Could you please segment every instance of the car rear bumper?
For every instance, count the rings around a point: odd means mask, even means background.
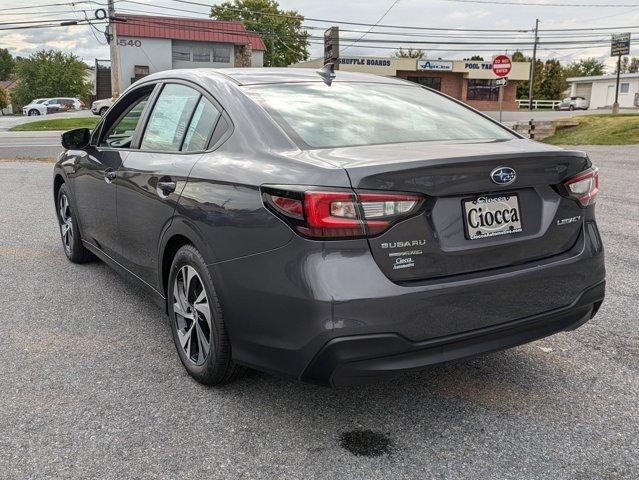
[[[558,332],[577,328],[592,318],[599,308],[603,300],[605,291],[605,282],[601,282],[583,292],[572,305],[536,316],[485,328],[421,342],[412,342],[401,336],[393,333],[342,337],[331,340],[322,348],[300,377],[304,380],[331,386],[340,386],[366,382],[370,379],[422,368],[434,364],[461,359],[516,346],[551,335]]]
[[[342,385],[358,379],[465,357],[517,345],[577,326],[592,317],[603,299],[605,272],[603,248],[594,222],[588,221],[573,248],[554,257],[496,269],[402,284],[391,282],[381,271],[372,256],[366,240],[325,242],[313,242],[296,236],[286,245],[263,253],[209,265],[229,331],[234,361],[257,369],[331,385]]]

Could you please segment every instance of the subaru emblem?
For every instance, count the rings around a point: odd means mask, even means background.
[[[509,167],[497,167],[490,173],[490,177],[493,182],[499,185],[508,185],[514,182],[516,178],[516,173],[514,169]]]

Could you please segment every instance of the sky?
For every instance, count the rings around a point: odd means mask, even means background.
[[[558,34],[542,31],[546,29],[637,26],[635,37],[639,41],[639,0],[362,0],[280,0],[280,6],[285,9],[295,9],[305,17],[375,24],[386,13],[380,24],[385,25],[466,29],[533,29],[536,17],[540,20],[540,41]],[[53,48],[72,52],[90,64],[97,58],[109,59],[109,51],[102,33],[95,30],[104,30],[104,25],[97,25],[94,30],[85,25],[66,27],[0,31],[0,47],[9,49],[12,54],[26,56],[37,50]],[[0,30],[10,27],[11,22],[21,22],[46,19],[84,19],[86,14],[93,19],[93,10],[106,0],[78,2],[74,5],[52,6],[20,10],[7,10],[14,8],[55,3],[66,3],[70,0],[0,0]],[[125,14],[143,11],[175,16],[207,17],[209,7],[177,3],[173,0],[135,0],[147,5],[118,0],[115,9]],[[429,58],[462,59],[477,53],[488,59],[494,54],[504,53],[503,46],[484,47],[492,50],[479,52],[471,46],[438,45],[421,47]],[[583,57],[597,57],[613,69],[614,60],[609,57],[609,46],[572,50],[539,51],[539,57],[543,59],[551,57],[566,63]],[[345,48],[349,43],[342,40],[343,56],[391,56],[393,49],[368,48],[362,43]],[[469,38],[459,38],[459,33],[444,30],[435,32],[439,37],[430,40],[468,42],[494,33],[465,33]],[[358,30],[362,32],[342,32],[342,38],[360,38],[369,28],[363,26],[342,26],[343,29]],[[509,42],[526,41],[533,37],[530,33],[505,33]],[[321,45],[315,44],[310,47],[311,59],[323,55]],[[397,38],[373,33],[385,29],[376,27],[365,39]],[[633,5],[629,8],[593,6],[607,3]],[[309,21],[308,25],[325,28],[329,24]],[[171,8],[180,8],[202,13],[175,12]],[[553,4],[582,4],[578,7],[546,5]],[[639,57],[639,43],[630,51]],[[509,5],[486,3],[490,1],[515,3]],[[192,0],[198,3],[221,3],[217,1]],[[413,35],[422,35],[423,31],[406,31]],[[399,31],[389,27],[387,31]],[[523,52],[532,53],[524,47]],[[620,32],[629,30],[620,27]],[[521,5],[528,2],[535,5]]]

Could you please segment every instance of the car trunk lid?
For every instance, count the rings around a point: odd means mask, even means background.
[[[521,139],[500,142],[462,142],[448,143],[426,142],[345,148],[306,152],[314,157],[346,169],[355,191],[379,191],[419,193],[427,197],[425,208],[420,214],[399,223],[380,235],[369,239],[370,250],[381,270],[394,282],[408,282],[473,272],[525,263],[565,252],[573,246],[580,233],[583,211],[576,202],[559,194],[556,186],[589,167],[590,162],[585,154],[561,149]],[[473,239],[468,219],[469,209],[485,207],[485,201],[516,205],[520,223],[512,232],[487,236],[485,231]],[[509,185],[500,185],[491,179],[491,173],[503,167],[515,169],[516,177]],[[470,223],[477,221],[477,211]]]

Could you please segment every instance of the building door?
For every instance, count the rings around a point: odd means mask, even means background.
[[[591,97],[592,87],[592,83],[578,83],[580,84],[576,84],[576,89],[574,97],[575,96],[580,96],[590,101]]]
[[[104,61],[96,60],[95,65],[95,100],[98,100],[107,98],[111,98],[112,94],[111,85],[111,72],[110,65],[106,66]]]

